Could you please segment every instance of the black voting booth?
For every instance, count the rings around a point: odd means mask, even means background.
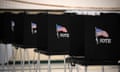
[[[96,30],[98,29],[100,30],[95,33],[100,35],[96,36],[97,44],[93,45],[96,47],[94,47],[88,43],[87,48],[89,49],[85,51],[89,51],[87,53],[91,52],[90,53],[90,54],[85,55],[88,56],[89,59],[94,59],[94,57],[96,61],[96,59],[101,60],[107,60],[118,61],[120,58],[120,54],[119,49],[120,51],[119,46],[119,42],[120,38],[119,37],[120,35],[118,34],[119,32],[118,33],[119,29],[119,28],[118,24],[119,26],[119,21],[118,14],[112,13],[110,13],[106,14],[108,13],[104,13],[102,14],[93,20],[95,21],[91,22],[95,24],[95,28]],[[88,25],[91,21],[86,21]],[[88,48],[89,47],[91,48]]]
[[[71,63],[73,65],[77,64],[84,65],[86,66],[85,69],[86,72],[87,72],[87,66],[89,65],[118,65],[118,60],[120,59],[119,44],[119,36],[117,32],[119,31],[118,21],[118,15],[114,14],[101,14],[100,16],[82,15],[77,15],[71,16],[71,20],[72,22],[70,26],[71,39],[70,42],[70,57],[66,58],[66,61]],[[103,70],[104,72],[104,69]]]
[[[14,23],[15,25],[14,21],[15,21],[16,14],[15,14],[8,12],[3,12],[5,13],[0,13],[0,42],[1,44],[5,44],[5,46],[4,50],[2,49],[1,49],[4,53],[2,58],[4,61],[3,63],[1,63],[3,66],[4,69],[5,65],[6,64],[8,69],[9,69],[9,64],[9,60],[8,57],[9,59],[8,52],[9,52],[8,49],[9,51],[7,44],[14,44],[15,43],[14,32]],[[6,62],[5,63],[6,58],[8,61]]]
[[[62,55],[67,54],[68,54],[69,46],[69,39],[70,35],[69,32],[69,28],[68,23],[69,25],[69,19],[67,15],[63,14],[64,15],[47,14],[40,14],[38,18],[41,18],[37,21],[39,22],[38,27],[38,42],[37,40],[38,45],[38,49],[41,50],[42,53],[49,55],[59,55],[64,54]]]
[[[119,25],[118,20],[119,22],[118,17],[116,14],[103,14],[100,16],[90,16],[80,15],[76,16],[78,15],[72,17],[73,22],[70,26],[71,32],[70,31],[71,35],[71,41],[70,45],[71,45],[70,51],[70,55],[80,56],[84,56],[89,59],[94,60],[94,59],[97,60],[108,60],[106,59],[111,60],[119,60],[120,55],[119,57],[118,54],[119,56],[119,49],[119,45],[118,40],[119,42],[119,36],[117,32],[118,32],[119,28],[118,23]],[[100,32],[104,31],[108,34],[109,31],[109,37],[105,37],[105,35],[104,37],[105,33],[102,37],[102,35],[98,37],[96,37],[96,28],[102,29],[101,30]],[[101,39],[99,38],[106,39],[104,40],[99,41],[101,40],[96,40],[96,38]],[[107,40],[108,41],[104,41],[106,40]]]
[[[36,48],[37,48],[37,27],[36,18],[36,14],[28,14],[25,12],[23,13],[21,13],[17,14],[17,16],[15,20],[15,28],[14,26],[15,32],[15,45],[18,49],[20,47],[21,56],[22,70],[24,70],[25,59],[27,59],[25,57],[26,55],[28,60],[29,58],[30,57],[28,52],[27,49]],[[28,63],[29,65],[29,70],[31,70],[30,59]],[[21,48],[24,50],[22,54]],[[26,53],[28,54],[25,54]]]
[[[60,15],[50,14],[42,13],[38,15],[38,19],[37,19],[39,24],[38,25],[38,35],[37,40],[38,38],[37,43],[38,43],[37,45],[38,47],[37,52],[48,55],[48,71],[51,72],[51,67],[50,62],[51,64],[50,57],[52,55],[65,55],[69,53],[69,47],[70,49],[69,42],[70,37],[69,30],[69,18],[68,16],[64,14]],[[64,69],[66,72],[65,63],[66,65],[65,57],[64,59]]]

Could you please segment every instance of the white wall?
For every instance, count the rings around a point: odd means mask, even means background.
[[[86,8],[85,9],[87,8],[85,7],[95,9],[96,7],[99,8],[111,9],[115,9],[119,10],[118,9],[120,10],[120,0],[0,0],[0,9],[79,9],[84,8],[82,9]],[[24,2],[26,3],[23,3]]]

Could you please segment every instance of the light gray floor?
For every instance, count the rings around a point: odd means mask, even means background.
[[[7,65],[5,68],[4,66],[4,70],[2,66],[0,66],[0,72],[24,72],[22,71],[27,72],[39,72],[39,70],[35,70],[35,68],[38,68],[34,66],[36,65],[31,65],[30,69],[29,66],[30,65],[25,65],[24,69],[21,65],[15,65],[15,69],[17,70],[13,70],[14,67],[11,65],[10,64],[8,68]],[[51,67],[51,72],[64,72],[64,64],[60,63],[61,64],[52,64]],[[104,72],[119,72],[118,69],[120,68],[117,66],[104,66],[104,70],[105,68]],[[88,72],[102,72],[102,66],[88,66]],[[42,64],[40,65],[41,69],[40,67],[41,72],[48,72],[47,68],[48,70],[48,68],[47,64]],[[79,66],[81,65],[78,66],[79,72],[84,72],[84,66]],[[66,72],[69,72],[70,66],[69,67],[67,63],[66,65]],[[73,67],[73,72],[77,72],[75,67]]]

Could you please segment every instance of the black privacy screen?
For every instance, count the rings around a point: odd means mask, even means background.
[[[3,13],[0,13],[0,43],[2,42],[3,34],[2,36],[3,26]]]
[[[37,31],[38,31],[37,42],[37,46],[39,47],[36,47],[40,50],[44,50],[48,49],[48,42],[47,44],[48,40],[48,23],[47,25],[48,21],[47,23],[48,17],[49,16],[45,13],[46,14],[42,13],[40,14],[38,14],[37,17],[37,22],[38,26]]]
[[[21,14],[18,14],[15,20],[15,40],[16,44],[25,44],[23,43],[24,39],[24,31],[25,27],[24,29],[25,21],[24,23],[25,19],[25,14],[23,13],[19,13]]]
[[[69,36],[70,38],[69,29],[69,25],[68,27],[69,23],[69,19],[67,15],[57,15],[53,14],[55,15],[51,14],[42,14],[38,15],[40,16],[38,27],[38,47],[43,50],[45,50],[52,53],[58,53],[56,54],[64,53],[68,52],[69,44]]]
[[[86,59],[90,60],[88,59],[93,60],[99,60],[105,56],[103,55],[105,55],[103,51],[105,50],[100,50],[102,49],[98,48],[97,44],[96,35],[96,27],[98,26],[96,26],[99,22],[98,23],[99,19],[99,16],[95,16],[89,15],[91,16],[86,15],[87,16],[84,16],[85,29],[84,33],[85,31],[85,55]]]
[[[25,20],[26,20],[25,23],[26,21],[25,25],[24,36],[24,42],[27,42],[25,43],[32,47],[36,48],[37,46],[37,26],[38,28],[37,24],[38,26],[37,21],[37,14],[27,14],[27,16]]]
[[[84,51],[85,47],[84,44],[85,46],[84,41],[85,37],[84,32],[85,30],[84,17],[83,15],[79,15],[71,14],[70,17],[71,21],[70,19],[70,25],[69,23],[70,29],[70,55],[73,56],[84,56],[84,55],[85,49]]]
[[[86,40],[87,38],[86,43],[87,41],[86,48],[86,56],[88,59],[99,60],[119,60],[120,58],[120,51],[119,53],[120,49],[118,48],[119,46],[119,38],[120,36],[118,32],[119,31],[118,20],[119,22],[118,18],[119,19],[117,14],[113,14],[109,13],[111,14],[107,13],[109,14],[102,14],[99,16],[88,17],[86,18],[85,19],[86,24],[91,24],[95,25],[90,28],[95,28],[93,29],[95,30],[91,29],[92,32],[92,40],[89,39],[90,37],[91,36],[87,37],[88,36],[86,33]],[[87,31],[85,32],[90,34],[90,29],[89,32],[86,28]],[[93,37],[94,39],[96,42],[93,41]],[[96,33],[93,34],[93,32],[94,32]]]
[[[14,24],[15,14],[9,13],[10,12],[6,12],[1,14],[0,15],[1,15],[1,19],[0,23],[1,27],[0,25],[1,30],[0,28],[1,32],[0,30],[1,36],[0,36],[2,43],[14,43],[14,26],[15,22]]]
[[[105,14],[101,14],[100,19],[100,21],[98,25],[97,26],[104,32],[102,36],[100,36],[98,45],[101,50],[103,50],[106,55],[104,56],[106,56],[105,59],[115,60],[119,60],[120,58],[120,54],[119,50],[120,52],[119,43],[120,38],[118,37],[120,37],[119,30],[119,21],[120,21],[118,17],[118,14],[110,13],[106,14],[108,13],[103,13]]]
[[[15,29],[15,36],[16,44],[19,45],[24,46],[26,48],[30,48],[38,46],[36,45],[37,43],[37,39],[36,41],[37,37],[37,27],[36,18],[37,18],[35,14],[31,15],[32,14],[21,13],[17,15],[15,22],[16,22]]]

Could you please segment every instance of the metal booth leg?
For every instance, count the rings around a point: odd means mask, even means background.
[[[69,72],[72,72],[73,70],[73,66],[71,61]]]
[[[38,67],[38,59],[36,64],[36,62],[34,62],[34,71],[37,72]],[[35,61],[36,55],[36,54],[35,52],[33,60]]]
[[[118,65],[118,72],[120,72],[120,65]]]
[[[24,61],[25,61],[25,56],[24,55],[25,55],[25,52],[23,51],[23,53],[22,53],[22,50],[20,49],[20,52],[21,52],[20,56],[21,55],[21,62],[22,64],[21,64],[21,72],[24,72]],[[24,50],[24,49],[23,49]],[[23,54],[24,53],[24,54]]]
[[[17,51],[16,49],[15,51],[13,47],[13,66],[12,72],[16,72],[15,64],[16,60],[15,56],[16,56],[18,50],[18,47],[17,49],[16,47]]]
[[[77,72],[79,72],[79,68],[77,63],[76,65],[76,68]]]
[[[5,49],[7,56],[7,71],[9,72],[9,64],[8,53],[8,48],[6,44],[5,47],[6,51]]]
[[[102,65],[102,72],[104,72],[104,65]]]
[[[51,72],[51,59],[49,55],[48,58],[48,72]]]
[[[40,51],[38,54],[38,68],[39,72],[41,72],[40,67]]]
[[[25,49],[25,51],[27,54],[28,63],[29,67],[29,72],[31,72],[31,68],[30,57],[29,59],[30,55],[29,57],[29,51]]]
[[[66,72],[66,56],[64,54],[64,72]]]
[[[85,65],[85,72],[87,72],[87,65]]]
[[[6,54],[2,55],[2,61],[3,59],[2,67],[2,71],[4,72],[5,68],[5,55]],[[1,44],[1,48],[5,48],[5,45],[3,44]]]

